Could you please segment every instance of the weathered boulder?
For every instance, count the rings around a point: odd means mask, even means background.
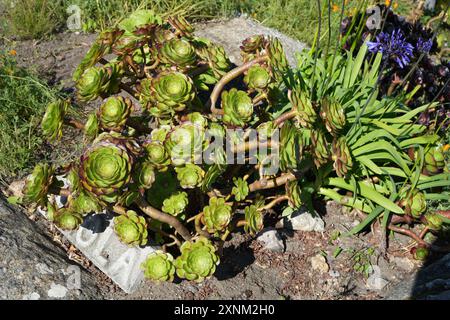
[[[87,299],[102,298],[101,293],[95,282],[93,275],[86,271],[78,265],[68,259],[64,250],[51,241],[39,225],[28,219],[24,212],[7,204],[1,196],[0,199],[0,299]]]
[[[307,45],[283,34],[274,29],[266,27],[251,19],[242,17],[225,20],[214,21],[203,24],[196,25],[196,35],[207,38],[223,46],[229,56],[231,61],[236,64],[241,64],[242,62],[240,55],[240,47],[243,40],[254,35],[262,34],[279,38],[286,53],[289,64],[294,68],[297,64],[295,53],[300,52],[307,47]]]

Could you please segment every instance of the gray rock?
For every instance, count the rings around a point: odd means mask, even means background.
[[[241,64],[240,50],[239,48],[243,40],[254,35],[263,34],[279,38],[286,53],[289,64],[294,68],[297,64],[295,53],[300,52],[307,47],[307,45],[291,38],[273,29],[265,27],[253,20],[248,18],[241,17],[223,21],[215,21],[197,25],[196,28],[196,35],[207,38],[217,43],[222,45],[229,56],[231,61],[236,64]]]
[[[283,241],[280,236],[277,230],[273,228],[268,228],[263,230],[262,230],[260,234],[257,238],[258,241],[262,243],[265,249],[276,252],[283,252],[285,248],[284,245]]]
[[[373,272],[369,277],[366,282],[366,286],[371,290],[381,290],[387,286],[389,282],[390,281],[385,280],[381,273],[380,267],[376,266],[373,266]]]
[[[300,209],[294,212],[289,216],[282,219],[276,226],[279,227],[291,230],[303,231],[310,232],[310,231],[321,232],[325,231],[325,224],[323,220],[318,216],[314,216],[310,213],[304,208],[300,208]]]
[[[414,270],[415,266],[414,262],[410,259],[406,257],[393,257],[391,260],[398,268],[404,270],[408,272],[410,272]]]
[[[2,255],[0,262],[0,269],[2,273],[0,284],[0,299],[25,299],[29,300],[44,299],[94,299],[102,298],[102,294],[96,284],[93,276],[76,264],[68,259],[65,252],[48,238],[40,226],[28,219],[26,215],[20,209],[9,206],[0,196],[0,251]]]
[[[450,254],[447,255],[430,265],[421,269],[417,274],[413,275],[406,279],[405,279],[388,291],[385,295],[385,300],[425,299],[423,300],[446,300],[450,299]]]

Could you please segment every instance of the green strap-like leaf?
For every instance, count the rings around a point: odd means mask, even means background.
[[[402,214],[404,213],[402,209],[397,205],[372,188],[361,182],[358,182],[360,195],[374,202],[395,213]],[[342,178],[328,178],[328,184],[337,187],[352,191],[353,187]]]

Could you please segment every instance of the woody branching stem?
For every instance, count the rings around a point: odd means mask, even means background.
[[[69,118],[66,118],[64,122],[68,125],[72,127],[80,130],[84,130],[84,124],[83,124],[77,120]]]
[[[265,206],[258,209],[260,211],[269,210],[271,209],[278,204],[284,201],[288,201],[289,199],[290,198],[286,195],[283,195],[276,198],[266,205]]]
[[[291,173],[287,173],[273,179],[268,179],[263,183],[260,181],[253,182],[253,183],[249,185],[249,188],[250,192],[254,192],[259,190],[275,188],[286,184],[290,181],[294,181],[297,179],[295,175]]]
[[[168,214],[162,212],[154,208],[148,204],[146,200],[141,197],[139,197],[135,202],[138,207],[146,214],[152,218],[161,222],[166,223],[175,228],[176,231],[182,236],[185,241],[191,241],[192,237],[188,230],[185,227],[177,218]]]
[[[280,127],[286,121],[291,119],[295,117],[297,113],[296,112],[294,109],[293,111],[292,111],[285,113],[273,121],[274,126],[276,127]]]
[[[244,64],[243,65],[232,70],[222,77],[220,81],[216,84],[210,97],[210,107],[212,113],[222,115],[224,111],[216,108],[216,103],[222,91],[226,84],[227,84],[241,75],[245,72],[251,67],[256,64],[260,64],[266,62],[269,58],[266,56],[262,56],[255,59]]]

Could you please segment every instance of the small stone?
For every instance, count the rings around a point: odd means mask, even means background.
[[[410,272],[414,270],[415,266],[414,262],[409,259],[405,257],[393,257],[391,260],[398,268],[404,270],[408,272]]]
[[[64,298],[66,295],[68,291],[68,289],[64,286],[57,284],[56,284],[53,282],[52,281],[51,287],[48,291],[47,294],[49,298]]]
[[[377,266],[373,266],[373,268],[374,272],[370,275],[366,282],[366,286],[371,290],[382,290],[389,282],[381,276],[381,271],[379,267]]]
[[[269,228],[262,230],[260,234],[257,239],[258,241],[262,243],[265,249],[276,252],[283,252],[284,250],[284,245],[282,240],[276,229],[272,228]]]
[[[340,273],[338,271],[334,270],[330,270],[329,273],[330,276],[334,278],[336,278],[340,277]]]
[[[296,211],[289,217],[285,217],[279,222],[278,226],[282,227],[289,230],[293,230],[309,232],[313,231],[317,232],[321,232],[325,231],[325,223],[320,217],[314,216],[310,213],[304,208],[300,208],[300,209]]]
[[[40,299],[40,295],[36,292],[32,292],[32,293],[25,295],[22,297],[22,300],[38,300]]]
[[[328,273],[330,268],[324,256],[320,254],[317,254],[317,255],[311,258],[311,265],[313,270],[316,270],[322,273]]]

